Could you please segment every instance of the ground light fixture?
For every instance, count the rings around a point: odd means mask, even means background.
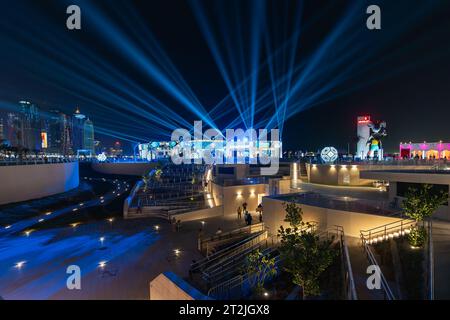
[[[15,264],[15,268],[20,269],[25,265],[26,261],[20,261]]]

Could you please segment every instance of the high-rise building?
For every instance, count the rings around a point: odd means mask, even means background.
[[[70,155],[73,154],[72,135],[72,131],[71,118],[64,114],[61,114],[62,138],[62,147],[61,145],[62,154],[66,155]]]
[[[47,143],[48,143],[47,152],[52,153],[62,154],[62,147],[64,139],[63,136],[63,125],[64,119],[62,114],[59,110],[55,109],[51,109],[49,112],[49,116],[46,121]]]
[[[77,108],[73,115],[72,120],[72,142],[73,150],[75,153],[79,150],[84,149],[84,128],[86,120],[86,116],[82,114],[81,113],[79,109],[80,108]]]
[[[23,145],[23,128],[21,118],[18,113],[10,112],[8,113],[7,113],[5,134],[6,138],[10,143],[11,146],[16,147],[22,147]]]
[[[41,150],[42,145],[41,136],[41,125],[40,121],[39,110],[37,106],[27,101],[19,101],[20,113],[21,120],[22,124],[22,130],[23,134],[22,139],[22,146],[30,150]]]
[[[84,124],[84,136],[83,149],[91,151],[93,155],[95,154],[94,139],[94,126],[92,121],[88,118],[87,119]]]
[[[4,123],[3,118],[0,118],[0,140],[5,140],[6,138],[5,139],[4,127]]]

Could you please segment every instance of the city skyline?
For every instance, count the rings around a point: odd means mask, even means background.
[[[17,110],[0,110],[0,140],[2,145],[15,148],[28,150],[30,152],[42,152],[47,154],[66,155],[77,154],[79,150],[83,153],[89,150],[92,156],[96,156],[94,145],[94,129],[93,122],[86,116],[82,114],[77,107],[72,115],[68,115],[55,108],[44,110],[34,103],[26,100],[20,100],[17,105]]]

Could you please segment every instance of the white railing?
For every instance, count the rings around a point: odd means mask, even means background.
[[[411,232],[412,228],[416,226],[416,221],[412,220],[405,219],[401,219],[401,220],[390,223],[370,229],[366,230],[361,230],[360,233],[361,239],[364,243],[373,244],[387,240],[400,237],[408,234]]]

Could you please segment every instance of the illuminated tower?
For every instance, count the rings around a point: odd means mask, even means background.
[[[356,158],[363,159],[367,157],[368,152],[367,143],[370,136],[370,129],[369,124],[373,123],[371,121],[370,116],[358,116],[357,119],[357,134],[358,140],[357,147]]]
[[[10,141],[10,145],[14,147],[23,146],[23,131],[21,117],[16,113],[10,112],[7,114],[6,127],[6,139]]]
[[[22,139],[22,146],[30,150],[41,150],[41,125],[40,120],[39,111],[36,105],[27,101],[19,101],[21,121],[23,134]]]
[[[84,148],[84,128],[86,120],[86,116],[82,114],[81,113],[78,107],[73,115],[72,124],[72,144],[73,150],[76,154],[77,150],[85,149]]]
[[[92,121],[88,118],[87,119],[84,123],[84,128],[83,132],[84,134],[83,145],[83,149],[91,151],[93,156],[95,154],[94,139],[94,126]]]
[[[5,139],[4,126],[3,122],[3,118],[0,118],[0,140],[4,140]]]

